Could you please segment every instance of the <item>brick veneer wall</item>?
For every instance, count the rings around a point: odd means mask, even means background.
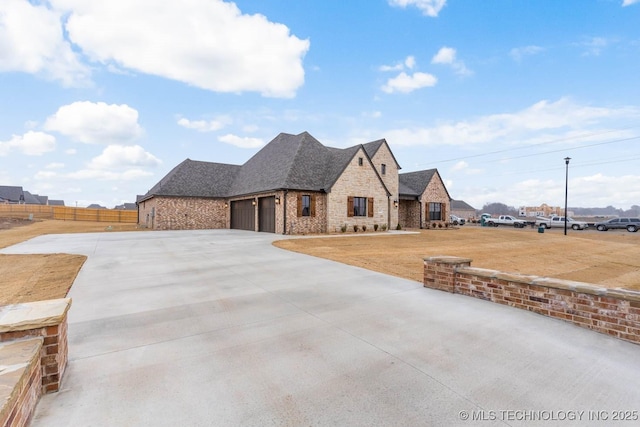
[[[220,199],[213,199],[182,197],[171,197],[157,196],[139,204],[139,217],[140,225],[159,230],[217,229],[229,228],[229,208],[225,206],[225,201]]]
[[[327,230],[327,195],[323,193],[288,191],[286,197],[287,214],[286,223],[286,234],[298,234],[325,233]],[[297,205],[298,195],[315,195],[315,216],[304,216],[298,217],[297,212]],[[276,233],[283,233],[283,225],[280,221],[276,223]],[[280,206],[276,206],[276,210],[285,208],[282,204]]]
[[[441,256],[424,258],[424,286],[449,292],[461,294],[538,313],[547,316],[567,321],[579,326],[635,343],[640,343],[640,292],[621,289],[608,289],[585,283],[527,275],[505,273],[498,271],[470,267],[472,259]]]
[[[28,426],[42,392],[42,374],[40,353],[42,346],[42,337],[32,339],[0,344],[0,365],[6,361],[14,365],[12,370],[0,372],[0,403],[0,427],[21,427]],[[16,369],[16,364],[21,367]]]

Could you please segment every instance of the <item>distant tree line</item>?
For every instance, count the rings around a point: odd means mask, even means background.
[[[575,216],[609,216],[632,217],[640,217],[640,206],[636,205],[632,205],[631,208],[626,210],[609,206],[602,208],[592,208],[570,207],[567,209],[575,214]],[[501,214],[517,216],[519,211],[519,210],[512,206],[508,206],[502,203],[486,203],[483,207],[480,213],[488,213],[492,215],[503,215]]]

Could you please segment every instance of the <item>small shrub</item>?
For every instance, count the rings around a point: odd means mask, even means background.
[[[367,226],[365,225],[362,226],[362,231],[365,232],[366,232],[367,228]]]
[[[449,228],[450,223],[449,225],[449,223],[445,223],[445,228]]]
[[[387,229],[387,225],[386,224],[382,224],[381,226],[381,230],[384,231],[388,230]]]
[[[435,223],[431,223],[432,228],[434,228],[434,230],[437,226],[437,224]]]
[[[401,225],[398,223],[396,227],[396,230],[401,230]]]
[[[438,223],[438,228],[442,228],[443,227],[442,223]]]
[[[380,226],[376,223],[374,223],[373,228],[374,226],[374,231],[377,231],[379,227]]]
[[[353,230],[354,232],[358,232],[359,228],[358,225],[353,225]]]

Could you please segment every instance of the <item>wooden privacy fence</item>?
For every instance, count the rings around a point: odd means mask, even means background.
[[[138,212],[134,210],[98,209],[60,206],[51,206],[20,204],[0,204],[0,217],[24,218],[37,219],[51,219],[73,221],[115,222],[118,223],[137,223],[138,216]]]

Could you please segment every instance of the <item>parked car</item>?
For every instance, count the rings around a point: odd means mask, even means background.
[[[518,219],[510,215],[501,215],[496,218],[493,217],[487,218],[485,220],[488,226],[492,226],[497,227],[500,225],[505,225],[512,226],[516,228],[523,228],[527,225],[526,221]]]
[[[624,218],[614,218],[604,222],[599,222],[595,224],[595,228],[599,231],[606,231],[610,229],[625,229],[629,232],[637,232],[640,227],[640,218],[630,218],[626,217]]]
[[[464,225],[466,221],[465,220],[464,218],[461,218],[455,215],[451,214],[450,216],[450,220],[451,224],[456,225]]]
[[[535,225],[539,227],[548,228],[554,227],[555,228],[564,227],[565,223],[565,216],[553,216],[549,218],[541,217],[537,218]],[[589,226],[587,222],[575,220],[567,216],[567,227],[576,230],[583,230],[588,228]]]

